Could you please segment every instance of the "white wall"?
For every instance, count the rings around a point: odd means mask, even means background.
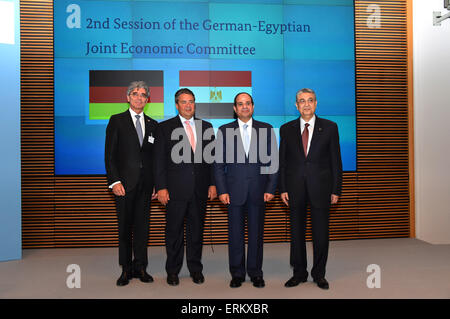
[[[439,11],[443,14],[450,12],[443,7],[443,0],[413,0],[413,20],[414,102],[415,171],[416,231],[416,238],[435,244],[450,244],[450,19],[443,21],[440,26],[433,26],[433,11]]]

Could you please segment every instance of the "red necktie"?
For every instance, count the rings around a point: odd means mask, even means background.
[[[307,154],[307,150],[309,137],[309,133],[308,126],[309,128],[309,123],[305,123],[305,127],[302,134],[302,140],[303,148],[305,156],[306,158]]]

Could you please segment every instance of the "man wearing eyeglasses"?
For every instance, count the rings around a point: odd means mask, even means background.
[[[217,136],[215,172],[217,191],[220,201],[228,207],[229,268],[232,277],[230,288],[240,287],[248,274],[254,287],[261,288],[265,286],[262,269],[263,257],[263,239],[265,202],[273,200],[277,184],[278,158],[276,139],[271,125],[253,119],[254,105],[253,99],[249,93],[240,93],[235,96],[233,107],[238,119],[235,121],[220,127]],[[247,258],[245,258],[245,213],[247,213],[248,239],[248,247]]]
[[[119,263],[122,268],[122,273],[116,283],[119,286],[127,285],[132,277],[138,278],[143,282],[153,282],[152,276],[148,274],[146,270],[148,263],[147,249],[149,225],[150,204],[152,197],[152,191],[154,187],[153,166],[154,145],[157,122],[144,114],[144,108],[149,100],[149,89],[146,83],[142,81],[137,81],[130,84],[127,91],[127,100],[130,108],[124,112],[111,116],[106,130],[105,149],[105,162],[108,184],[115,197],[118,221],[119,239]]]
[[[311,270],[311,276],[320,289],[329,289],[329,284],[325,277],[329,243],[329,214],[330,206],[337,203],[341,194],[342,182],[342,164],[340,150],[338,127],[334,122],[314,115],[317,105],[316,93],[311,89],[305,88],[298,91],[296,95],[296,104],[300,117],[281,126],[280,131],[280,189],[281,199],[289,208],[290,213],[291,235],[290,262],[293,268],[293,276],[285,283],[285,287],[294,287],[307,281],[308,275],[305,237],[306,231],[307,207],[309,203],[311,216],[313,249],[313,266]]]

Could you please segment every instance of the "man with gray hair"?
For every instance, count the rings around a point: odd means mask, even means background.
[[[290,262],[293,268],[293,276],[285,283],[285,287],[293,287],[307,281],[308,273],[306,269],[307,265],[305,239],[307,208],[308,203],[311,209],[311,216],[314,258],[311,274],[315,283],[322,289],[329,289],[329,285],[325,277],[329,240],[329,209],[331,204],[336,204],[341,193],[342,177],[342,167],[340,151],[338,128],[336,123],[319,117],[315,115],[317,101],[315,92],[310,89],[300,89],[296,95],[296,106],[300,114],[299,118],[284,124],[280,129],[280,183],[279,187],[282,201],[288,206],[290,211],[291,237]]]
[[[153,278],[146,271],[148,263],[147,248],[148,240],[150,205],[154,183],[153,172],[154,138],[157,126],[157,122],[144,114],[144,108],[149,100],[149,89],[146,83],[142,81],[137,81],[130,84],[127,91],[127,100],[130,108],[124,112],[111,116],[106,130],[105,149],[105,162],[108,184],[115,197],[118,221],[119,239],[119,263],[122,268],[122,273],[116,283],[119,286],[127,285],[132,277],[138,278],[143,282],[152,282]]]

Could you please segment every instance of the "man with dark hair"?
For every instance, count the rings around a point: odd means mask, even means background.
[[[280,129],[280,187],[281,199],[290,209],[291,237],[290,262],[293,268],[293,276],[285,283],[285,287],[294,287],[301,283],[306,282],[308,277],[305,240],[307,207],[310,203],[313,241],[314,260],[311,272],[314,282],[322,289],[329,289],[329,284],[325,278],[326,264],[328,255],[329,237],[329,209],[331,204],[336,204],[341,193],[342,177],[342,166],[340,150],[338,129],[336,123],[319,117],[315,115],[317,101],[315,92],[310,89],[300,89],[296,95],[296,105],[300,114],[299,118],[285,124]]]
[[[159,124],[156,137],[155,180],[155,186],[159,201],[166,206],[166,243],[167,259],[166,263],[167,283],[174,286],[179,284],[178,275],[182,267],[184,252],[184,220],[186,220],[186,254],[187,266],[194,283],[199,284],[204,283],[203,266],[201,262],[204,218],[205,218],[207,199],[213,199],[217,197],[212,164],[213,158],[208,161],[203,156],[205,146],[214,141],[214,132],[210,123],[195,118],[195,97],[193,92],[188,89],[179,89],[175,95],[175,104],[179,114],[174,117]]]
[[[143,110],[149,99],[149,89],[146,83],[142,81],[131,82],[127,92],[127,100],[130,108],[124,112],[111,116],[106,130],[105,149],[105,165],[109,187],[115,196],[118,221],[119,239],[119,263],[122,268],[122,273],[116,283],[119,286],[127,285],[132,277],[138,278],[143,282],[152,282],[153,278],[146,272],[148,261],[147,251],[150,207],[153,187],[153,173],[154,137],[156,132],[157,122],[144,114]]]
[[[240,287],[247,273],[255,287],[265,287],[262,268],[263,256],[263,241],[265,202],[270,201],[274,197],[277,181],[278,161],[276,139],[271,124],[253,120],[254,104],[251,95],[247,93],[238,93],[234,100],[234,110],[237,116],[237,120],[220,127],[217,136],[215,172],[216,183],[220,201],[228,207],[229,266],[232,279],[229,286],[233,288]],[[245,210],[247,214],[248,236],[248,244],[247,263],[245,256],[245,244],[244,231]]]

